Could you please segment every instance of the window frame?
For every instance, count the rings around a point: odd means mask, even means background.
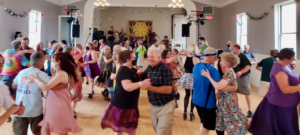
[[[28,38],[30,39],[30,34],[36,34],[37,43],[34,42],[32,42],[32,41],[31,39],[29,43],[29,47],[34,48],[38,45],[36,44],[40,42],[41,42],[41,25],[42,21],[41,16],[42,13],[39,11],[35,10],[31,10],[29,16],[29,22],[28,26],[29,24]],[[35,32],[31,32],[30,29],[31,20],[30,15],[31,13],[35,13],[36,15],[36,21],[37,21],[39,22],[35,24]]]
[[[238,24],[237,22],[236,25],[236,34],[237,42],[240,46],[243,51],[244,44],[243,46],[242,43],[242,39],[245,35],[247,39],[248,42],[248,17],[247,19],[247,24],[246,29],[247,27],[247,33],[245,34],[243,34],[243,26]],[[239,13],[241,14],[237,14],[236,17],[238,22],[240,19],[241,24],[243,22],[242,20],[244,16],[247,16],[246,13]]]
[[[285,2],[280,3],[276,4],[275,3],[274,10],[274,25],[275,29],[274,27],[275,41],[275,48],[279,50],[283,49],[282,48],[281,42],[282,40],[282,36],[284,35],[293,34],[297,35],[297,31],[293,32],[283,33],[282,30],[282,7],[285,6],[293,4],[296,4],[294,1],[287,1]],[[294,49],[295,54],[297,54],[297,43]],[[296,41],[295,41],[296,43],[298,42]],[[298,5],[294,5],[296,6]]]

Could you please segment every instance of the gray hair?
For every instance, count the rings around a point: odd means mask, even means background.
[[[106,52],[107,49],[111,49],[110,48],[109,46],[105,46],[103,49],[103,50],[100,55],[100,62],[102,62],[102,59],[104,55],[106,56],[107,55]]]
[[[11,42],[12,47],[13,49],[17,49],[21,46],[21,42],[17,40],[15,40]]]
[[[249,47],[247,48],[251,47],[247,44],[245,45],[243,46],[245,47]]]
[[[233,43],[230,41],[226,41],[231,44]]]
[[[52,50],[55,50],[58,46],[62,46],[61,45],[60,43],[55,43],[52,48]]]
[[[38,62],[41,62],[39,61],[43,60],[43,62],[45,57],[43,53],[39,52],[37,52],[33,53],[30,57],[30,64],[33,66],[37,66]]]
[[[156,53],[159,57],[161,55],[160,51],[158,51],[160,50],[154,47],[150,47],[148,50],[148,51],[155,50]],[[163,50],[162,49],[162,51],[163,51]]]
[[[217,50],[213,49],[215,48],[209,47],[205,49],[204,54],[213,54],[217,52]]]
[[[67,47],[63,49],[63,53],[64,52],[70,53],[71,52],[73,48],[71,47]]]
[[[116,45],[114,46],[112,52],[113,50],[113,54],[116,54],[122,51],[121,48],[121,46],[120,45]]]

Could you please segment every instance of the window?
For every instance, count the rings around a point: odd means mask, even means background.
[[[243,47],[243,46],[247,44],[247,32],[248,34],[247,29],[247,15],[244,13],[240,14],[239,13],[236,17],[237,22],[236,26],[237,24],[237,42],[241,47],[242,49]]]
[[[29,15],[29,36],[28,36],[30,41],[29,46],[33,48],[35,48],[40,41],[41,35],[41,12],[36,11],[32,10],[31,11]]]
[[[275,48],[280,49],[278,50],[285,48],[290,48],[294,50],[296,54],[297,47],[296,42],[296,6],[295,2],[289,2],[291,1],[283,3],[282,3],[275,5]]]

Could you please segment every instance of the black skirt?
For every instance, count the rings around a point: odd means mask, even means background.
[[[107,87],[107,80],[110,78],[111,72],[110,70],[106,70],[103,72],[102,73],[98,78],[96,81],[95,85],[99,87]]]

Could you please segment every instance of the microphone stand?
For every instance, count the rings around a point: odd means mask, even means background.
[[[88,40],[91,35],[91,28],[89,28],[89,34],[86,41],[85,46],[87,44]]]

